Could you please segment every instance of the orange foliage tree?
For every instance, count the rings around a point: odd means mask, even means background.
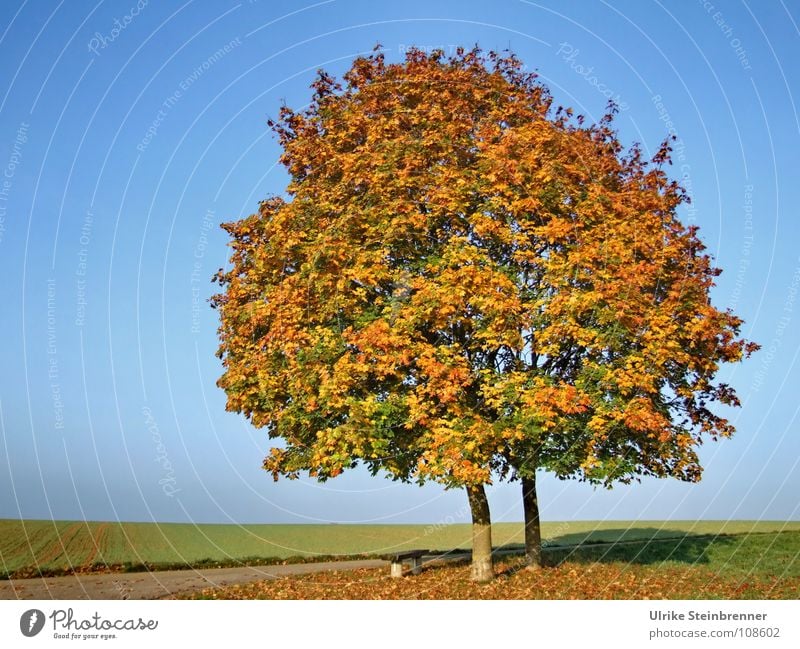
[[[403,63],[387,64],[381,52],[356,59],[341,83],[320,70],[309,107],[299,112],[284,106],[274,123],[290,178],[285,196],[262,201],[256,214],[223,226],[231,236],[231,265],[215,277],[224,289],[211,300],[221,314],[219,352],[225,371],[217,383],[227,392],[227,406],[283,442],[263,462],[276,478],[306,472],[323,481],[359,463],[403,481],[431,481],[466,490],[473,517],[473,579],[492,578],[490,513],[484,487],[495,477],[522,481],[528,557],[533,566],[542,562],[535,480],[537,468],[606,485],[648,474],[698,480],[701,471],[695,449],[704,436],[729,436],[734,427],[709,409],[711,402],[739,405],[732,387],[712,382],[721,362],[740,360],[758,347],[739,338],[740,318],[712,306],[708,295],[717,274],[693,227],[684,227],[675,214],[686,192],[663,171],[670,149],[667,141],[648,162],[637,147],[624,151],[612,127],[614,106],[598,124],[587,125],[569,109],[554,108],[550,92],[512,56],[473,50],[445,58],[443,52],[410,51]]]

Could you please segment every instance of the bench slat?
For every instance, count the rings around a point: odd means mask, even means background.
[[[395,554],[392,558],[392,563],[400,562],[406,559],[416,559],[430,553],[428,550],[414,550]]]

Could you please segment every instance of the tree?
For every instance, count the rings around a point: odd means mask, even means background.
[[[466,490],[473,517],[473,579],[492,578],[490,513],[484,486],[497,477],[522,481],[529,561],[540,563],[536,469],[608,485],[646,474],[698,480],[700,469],[694,449],[704,436],[728,436],[734,428],[707,408],[710,403],[739,404],[731,387],[711,382],[720,362],[741,360],[757,347],[739,338],[740,318],[712,307],[707,296],[717,274],[692,227],[684,227],[675,215],[685,191],[662,170],[670,158],[668,141],[648,163],[635,146],[625,154],[612,128],[614,106],[598,124],[587,126],[568,109],[553,108],[551,94],[513,55],[483,54],[477,49],[445,58],[443,52],[410,51],[403,63],[387,64],[381,52],[356,59],[341,84],[320,70],[309,107],[299,112],[284,106],[271,126],[278,135],[290,180],[285,196],[263,200],[256,214],[223,226],[232,238],[231,266],[215,276],[224,290],[211,300],[220,311],[220,350],[224,371],[217,384],[227,392],[227,406],[283,442],[263,462],[273,476],[297,477],[301,471],[324,481],[359,463],[402,481],[429,481]]]
[[[521,479],[526,523],[526,550],[530,564],[541,565],[540,535],[535,484],[536,468],[546,468],[565,479],[574,477],[608,487],[617,481],[626,483],[643,475],[699,481],[702,470],[695,450],[705,437],[728,437],[735,431],[730,422],[708,409],[712,401],[731,406],[741,405],[732,387],[713,381],[721,362],[737,362],[759,348],[757,344],[737,338],[742,322],[735,314],[712,307],[709,293],[719,273],[697,235],[697,226],[685,227],[676,216],[676,206],[689,199],[679,184],[669,181],[662,168],[669,161],[669,141],[664,142],[648,165],[636,146],[625,156],[616,155],[622,149],[611,127],[613,108],[598,125],[585,129],[566,128],[572,133],[581,132],[584,149],[576,144],[561,163],[573,173],[557,172],[562,185],[551,215],[568,206],[569,231],[553,236],[538,265],[539,274],[526,286],[540,297],[539,318],[527,334],[532,342],[524,371],[540,383],[535,392],[511,391],[501,407],[523,419],[529,434],[509,447],[502,461]]]

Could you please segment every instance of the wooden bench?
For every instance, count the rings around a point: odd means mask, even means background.
[[[411,565],[411,573],[415,575],[419,574],[421,570],[421,558],[425,555],[430,554],[429,550],[413,550],[395,554],[391,558],[391,577],[403,577],[403,561],[410,560]]]

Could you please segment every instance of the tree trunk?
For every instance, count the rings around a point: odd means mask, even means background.
[[[525,523],[525,534],[526,562],[529,568],[537,569],[542,567],[541,531],[539,510],[536,489],[535,475],[529,478],[522,478],[522,492]]]
[[[494,577],[492,557],[491,523],[489,506],[484,487],[481,483],[481,485],[466,487],[472,518],[472,553],[471,576],[472,581],[484,582],[491,581]]]

